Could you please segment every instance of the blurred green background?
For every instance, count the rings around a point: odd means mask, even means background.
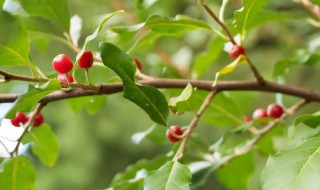
[[[145,131],[153,124],[146,114],[139,108],[125,99],[119,93],[106,97],[108,105],[96,114],[91,115],[84,109],[74,111],[69,105],[68,100],[53,103],[47,106],[43,111],[47,123],[51,125],[58,137],[61,150],[57,164],[51,168],[43,166],[36,157],[32,161],[36,163],[37,179],[37,187],[41,190],[68,190],[73,189],[82,190],[107,188],[115,174],[124,170],[128,166],[143,158],[151,159],[160,154],[167,154],[173,144],[158,145],[146,140],[138,145],[132,143],[131,138],[136,132]],[[120,9],[125,9],[129,13],[113,18],[106,27],[128,25],[144,22],[147,17],[154,14],[159,14],[163,16],[173,17],[178,14],[185,14],[193,18],[205,20],[212,25],[216,25],[205,13],[195,0],[167,0],[141,1],[155,3],[144,12],[141,7],[137,7],[139,0],[70,0],[71,15],[79,15],[83,20],[82,34],[80,44],[84,41],[85,37],[93,32],[104,15]],[[306,43],[314,40],[320,34],[318,30],[306,23],[304,19],[297,19],[293,21],[274,22],[253,30],[244,44],[252,61],[267,79],[275,80],[272,76],[274,64],[279,60],[293,57],[299,49],[307,48]],[[168,55],[175,55],[176,59],[185,61],[178,66],[185,66],[191,70],[195,55],[204,51],[212,34],[202,31],[191,32],[179,39],[171,38],[160,38],[159,43]],[[250,115],[256,107],[265,107],[270,103],[275,102],[275,94],[252,92],[231,92],[227,95],[237,102],[242,113]],[[165,66],[160,58],[156,56],[157,47],[135,54],[143,64],[143,72],[157,76],[176,77],[176,73]],[[41,51],[33,45],[32,50],[32,55],[38,66],[47,73],[52,73],[51,60],[54,56],[60,53],[67,53],[75,58],[76,54],[59,42],[51,42],[47,49]],[[303,66],[293,67],[285,79],[287,83],[304,86],[313,89],[319,89],[318,83],[315,79],[319,70],[317,65],[313,67]],[[206,136],[208,142],[212,144],[229,128],[224,128],[200,123],[197,131]],[[301,5],[292,1],[283,1],[271,0],[267,5],[269,9],[291,11],[307,15]],[[201,79],[213,80],[215,72],[231,61],[227,54],[224,50],[219,57]],[[260,181],[259,173],[267,158],[256,154],[255,159],[257,166],[250,180],[250,189],[258,189]],[[247,67],[241,65],[234,73],[222,77],[221,80],[230,80],[235,79],[248,80],[252,78]],[[206,185],[197,188],[201,190],[225,189],[213,174]],[[177,116],[170,114],[169,124],[187,125],[191,119],[191,115]],[[233,12],[241,7],[241,1],[231,0],[225,14],[227,19],[232,19]],[[311,113],[317,110],[318,104],[313,104],[303,109],[298,113]],[[284,105],[288,107],[298,99],[285,96],[283,99]],[[222,2],[218,1],[208,0],[208,4],[217,11]],[[11,88],[12,84],[21,84],[18,82],[4,85],[0,91],[6,91]],[[168,97],[179,94],[179,90],[164,92]],[[98,50],[97,42],[92,44],[92,49]],[[103,32],[100,36],[102,40],[106,37],[107,33]],[[8,70],[16,70],[17,68],[4,68]],[[17,88],[11,91],[23,91]],[[115,75],[110,71],[110,76]]]

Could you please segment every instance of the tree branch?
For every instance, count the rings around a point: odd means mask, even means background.
[[[271,92],[275,92],[293,96],[302,98],[308,101],[313,101],[320,102],[320,92],[310,89],[294,86],[283,84],[279,84],[272,82],[266,81],[262,84],[256,81],[237,81],[219,82],[216,86],[212,87],[212,81],[184,79],[155,78],[148,78],[143,80],[138,81],[139,84],[152,86],[158,88],[185,88],[188,83],[200,90],[211,91],[252,91]],[[91,86],[95,89],[87,89],[77,88],[67,92],[61,91],[57,91],[50,94],[43,98],[41,102],[48,103],[60,100],[69,98],[87,96],[98,95],[111,94],[118,93],[122,91],[123,87],[122,83],[112,83],[110,84],[105,84],[98,86]],[[0,103],[5,103],[14,102],[21,94],[0,94]]]
[[[187,130],[184,133],[184,137],[180,146],[173,159],[175,161],[179,160],[183,155],[183,153],[187,144],[189,138],[193,130],[197,125],[202,115],[214,97],[216,95],[217,91],[211,91],[207,96],[203,102],[201,106],[196,114],[189,125]]]

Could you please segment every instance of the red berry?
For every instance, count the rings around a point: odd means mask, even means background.
[[[251,120],[251,118],[249,116],[245,115],[243,117],[243,121],[248,122],[252,121]]]
[[[84,69],[91,68],[93,64],[94,59],[93,56],[92,52],[90,51],[84,51],[79,60],[78,65],[79,67]]]
[[[240,55],[245,54],[245,50],[242,46],[236,45],[234,45],[229,52],[229,56],[233,59],[237,59]]]
[[[73,66],[73,63],[70,57],[67,56],[69,55],[64,54],[60,54],[56,56],[53,60],[52,64],[54,69],[59,73],[67,73],[71,71]]]
[[[22,123],[23,124],[24,124],[28,122],[28,118],[21,112],[17,112],[15,118],[11,119],[11,124],[16,127],[20,127]]]
[[[284,112],[283,108],[281,108],[283,107],[277,104],[270,104],[267,108],[267,114],[269,117],[276,118],[280,118]]]
[[[142,65],[138,59],[137,58],[133,58],[133,59],[136,64],[137,68],[141,71],[142,69]]]
[[[182,135],[183,133],[183,131],[180,126],[171,126],[170,128],[172,132],[173,130],[174,134],[178,135]],[[178,138],[177,138],[171,134],[170,130],[168,129],[166,133],[166,135],[169,140],[169,141],[174,142],[180,141],[182,139]]]
[[[57,77],[57,79],[61,82],[63,82],[67,83],[67,81],[66,74],[64,74],[60,73]],[[68,78],[70,83],[74,82],[73,76],[72,75],[68,75]]]
[[[268,117],[267,111],[264,109],[258,108],[260,109],[256,109],[253,113],[252,118],[255,119],[263,118]]]
[[[44,119],[43,115],[40,113],[37,115],[35,116],[37,117],[35,117],[33,122],[33,126],[37,127],[41,125],[43,123]]]

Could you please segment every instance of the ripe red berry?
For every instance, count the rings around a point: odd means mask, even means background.
[[[133,58],[133,59],[136,64],[137,68],[141,71],[142,69],[142,65],[138,59],[137,58]]]
[[[269,117],[276,118],[280,118],[284,112],[283,108],[281,108],[283,107],[277,104],[270,104],[267,108],[267,114]]]
[[[242,46],[236,45],[234,45],[229,52],[229,56],[233,59],[237,59],[240,55],[245,54],[245,50]]]
[[[93,55],[91,51],[84,51],[79,60],[78,65],[80,68],[87,69],[92,67],[93,63],[94,60]]]
[[[44,121],[44,118],[42,114],[40,112],[39,114],[35,116],[33,125],[36,127],[41,125]]]
[[[66,74],[64,74],[60,73],[57,77],[57,79],[61,82],[65,82],[66,84],[67,81]],[[68,78],[70,83],[74,82],[73,76],[72,75],[68,75]]]
[[[73,66],[73,64],[72,60],[68,55],[64,54],[60,54],[56,56],[53,60],[52,64],[54,69],[59,73],[67,73],[71,71]]]
[[[24,124],[28,122],[28,118],[21,112],[17,112],[15,118],[11,119],[11,124],[16,127],[20,127],[22,123],[23,124]]]
[[[67,83],[67,81],[66,74],[64,74],[60,73],[57,77],[57,78],[60,82]],[[70,83],[74,82],[73,76],[72,75],[68,75],[68,78]],[[61,84],[62,89],[63,88],[67,88],[68,86],[69,85]]]
[[[267,111],[265,109],[259,108],[260,109],[256,109],[253,113],[252,118],[255,119],[263,118],[268,117]]]
[[[251,118],[249,116],[245,115],[243,117],[243,121],[246,122],[250,122],[251,120]]]
[[[183,131],[180,126],[171,126],[170,128],[173,133],[174,131],[174,134],[178,135],[182,135],[183,133]],[[171,134],[170,130],[168,129],[166,133],[166,135],[169,140],[169,141],[174,142],[180,141],[182,139],[178,138],[177,138]]]

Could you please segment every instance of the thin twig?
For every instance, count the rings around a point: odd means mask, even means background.
[[[23,138],[29,131],[33,125],[34,120],[35,118],[41,111],[46,104],[47,103],[39,103],[33,112],[32,112],[28,121],[25,125],[25,128],[21,136],[18,138],[17,143],[13,151],[11,153],[10,151],[10,156],[12,157],[18,154],[19,147]]]
[[[37,78],[25,76],[12,74],[4,71],[2,70],[0,70],[0,75],[2,75],[3,76],[5,81],[16,80],[32,82],[46,82],[50,79],[44,78]]]
[[[226,33],[228,35],[230,42],[234,45],[236,45],[237,44],[230,32],[226,25],[218,18],[212,10],[204,1],[205,0],[200,0],[198,1],[199,3],[213,19],[219,24]]]
[[[265,82],[265,80],[264,79],[258,71],[257,69],[252,63],[249,58],[245,58],[247,59],[247,64],[248,62],[249,67],[257,81],[259,83],[263,85]]]
[[[214,96],[216,95],[217,91],[211,91],[207,96],[203,102],[197,113],[194,117],[189,125],[187,130],[183,133],[185,133],[180,146],[173,159],[175,161],[179,160],[183,155],[186,145],[191,134],[193,130],[197,125],[202,115],[206,109],[209,105]]]
[[[276,119],[268,124],[266,127],[259,131],[259,134],[255,137],[249,141],[245,144],[235,149],[234,153],[228,155],[216,161],[218,162],[213,164],[215,164],[214,170],[215,169],[216,169],[233,159],[246,153],[253,149],[253,148],[264,136],[265,135],[275,127],[276,127],[278,123],[279,123],[288,117],[288,116],[293,114],[308,102],[308,101],[304,99],[300,101],[287,110],[287,112],[282,115],[281,118],[277,119]]]

